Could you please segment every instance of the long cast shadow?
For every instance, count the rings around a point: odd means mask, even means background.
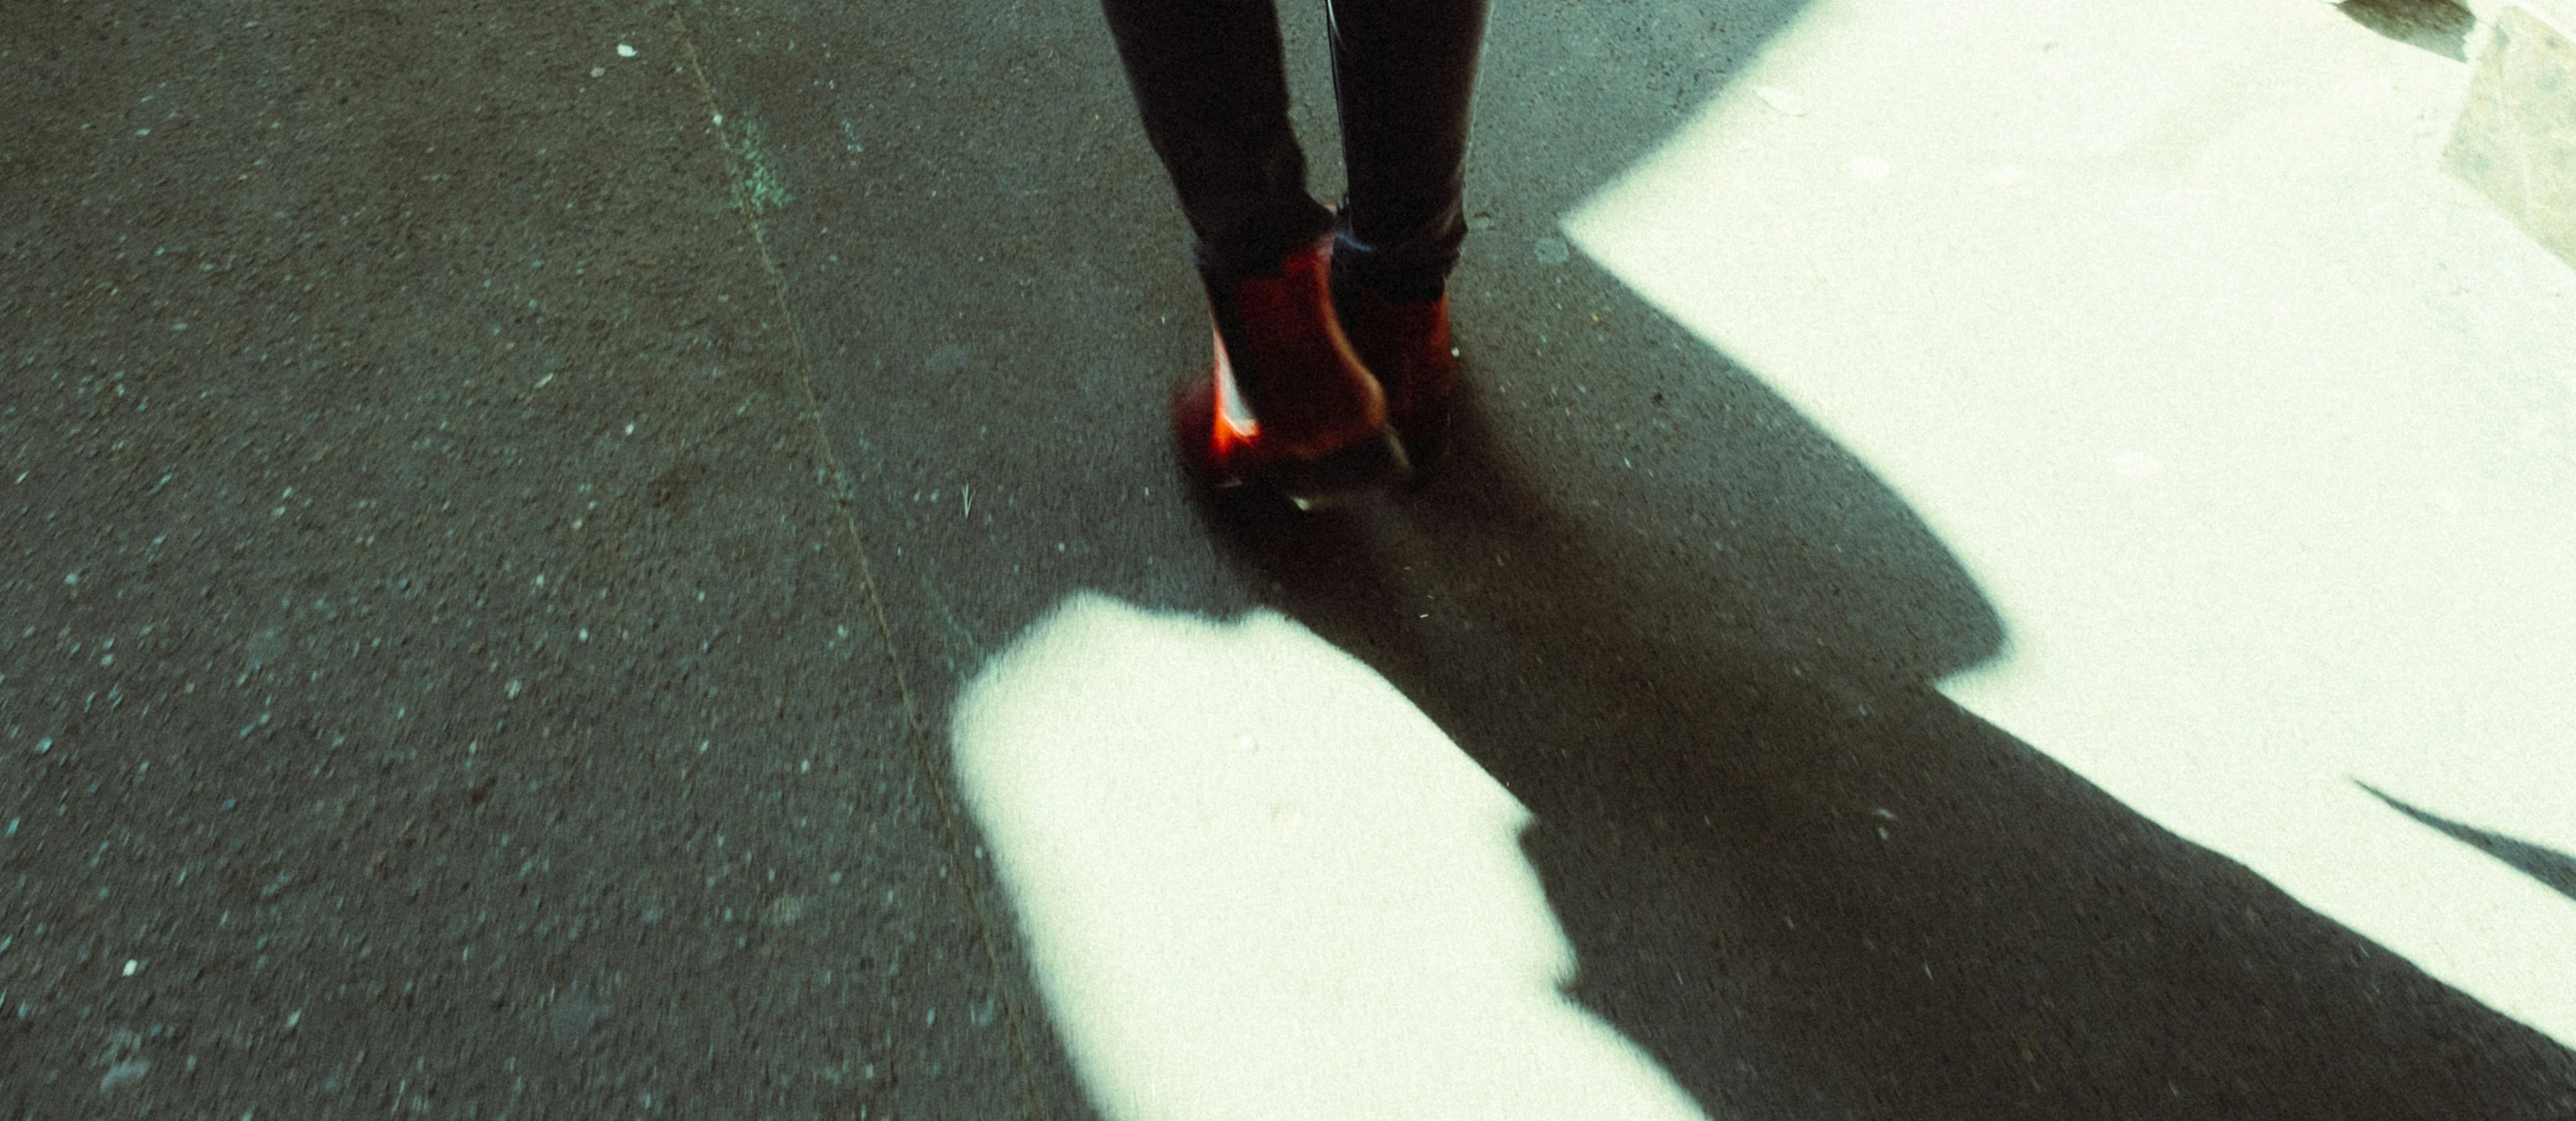
[[[1760,588],[1706,586],[1759,568],[1628,548],[1617,523],[1556,502],[1471,408],[1441,480],[1403,507],[1292,522],[1215,513],[1231,558],[1274,581],[1280,607],[1389,677],[1537,815],[1525,843],[1582,963],[1573,995],[1650,1051],[1713,1117],[2561,1117],[2576,1107],[2576,1056],[2294,901],[2243,867],[2171,834],[1935,692],[1929,682],[1993,652],[1991,618],[1955,566],[1908,564],[1782,580],[1767,607]],[[1920,525],[1879,528],[1891,557],[1939,551]],[[1688,435],[1722,457],[1720,427]],[[1850,554],[1857,542],[1808,545],[1818,555]]]

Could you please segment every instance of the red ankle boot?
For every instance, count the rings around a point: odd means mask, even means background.
[[[1271,487],[1303,510],[1327,505],[1405,478],[1411,472],[1405,450],[1390,424],[1385,391],[1361,361],[1335,319],[1326,276],[1329,241],[1318,241],[1287,256],[1275,277],[1204,278],[1214,327],[1214,368],[1181,385],[1174,407],[1175,438],[1184,462],[1202,484],[1225,489],[1251,483]]]
[[[1443,452],[1459,375],[1444,291],[1434,297],[1394,303],[1361,284],[1335,282],[1332,293],[1338,319],[1363,364],[1379,379],[1387,395],[1389,416],[1416,473],[1427,473]]]

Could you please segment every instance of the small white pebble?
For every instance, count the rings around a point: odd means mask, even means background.
[[[617,47],[617,52],[621,57],[630,58],[636,57],[638,52],[632,45],[625,43],[620,43]]]
[[[128,959],[124,964],[122,972],[124,976],[130,977],[135,975],[141,966],[137,959]]]
[[[137,1081],[149,1071],[149,1061],[137,1058],[121,1061],[112,1066],[101,1079],[100,1088],[101,1093],[113,1093]]]
[[[605,72],[605,67],[595,67],[590,69],[590,77],[597,78],[604,76]]]

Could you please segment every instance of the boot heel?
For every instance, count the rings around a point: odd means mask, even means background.
[[[1450,402],[1444,401],[1411,419],[1398,430],[1407,450],[1412,470],[1406,481],[1406,487],[1418,489],[1428,483],[1435,475],[1435,469],[1445,456],[1449,441],[1453,410]]]
[[[1315,460],[1282,464],[1270,480],[1272,486],[1301,511],[1331,508],[1379,487],[1400,484],[1411,476],[1412,468],[1402,442],[1391,430]]]

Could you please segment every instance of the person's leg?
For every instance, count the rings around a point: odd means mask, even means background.
[[[1304,158],[1291,128],[1278,22],[1273,0],[1103,0],[1103,8],[1151,144],[1165,166],[1197,240],[1196,262],[1203,273],[1238,274],[1275,270],[1284,256],[1323,237],[1332,227],[1330,213],[1307,193]]]
[[[1337,319],[1361,360],[1383,386],[1390,416],[1419,478],[1426,476],[1442,455],[1461,372],[1449,325],[1445,283],[1467,232],[1461,204],[1471,96],[1489,0],[1328,0],[1334,77],[1350,186],[1339,212],[1329,273]]]
[[[1490,0],[1328,0],[1334,79],[1349,187],[1340,210],[1333,263],[1336,280],[1355,280],[1396,301],[1427,299],[1436,294],[1455,263],[1466,232],[1461,199],[1473,88]]]
[[[1304,160],[1291,128],[1274,0],[1103,0],[1103,6],[1150,141],[1165,165],[1197,239],[1196,258],[1215,331],[1215,360],[1209,373],[1186,382],[1175,404],[1175,436],[1194,477],[1220,488],[1258,480],[1302,504],[1335,499],[1401,476],[1408,469],[1401,445],[1391,430],[1383,392],[1334,322],[1327,281],[1331,213],[1306,192]]]

